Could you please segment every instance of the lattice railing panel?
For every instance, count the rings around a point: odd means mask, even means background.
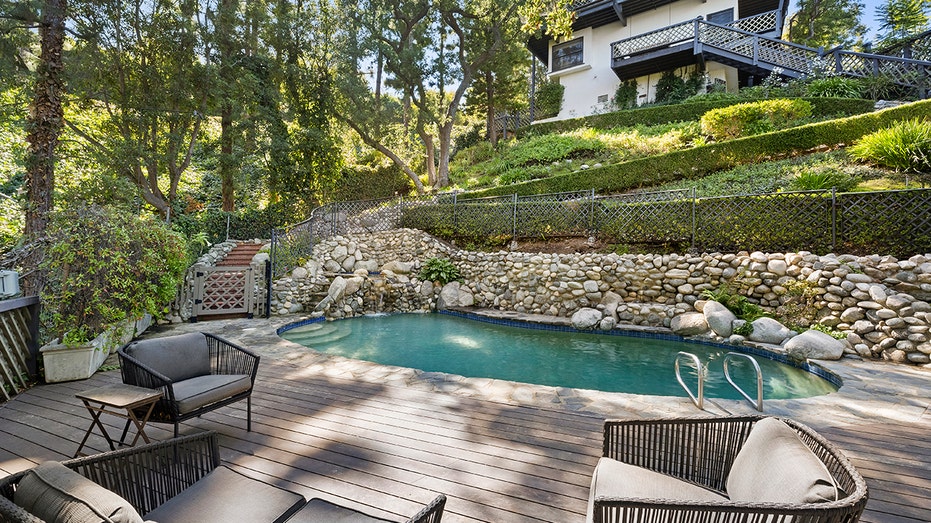
[[[650,193],[642,193],[599,198],[596,210],[599,232],[605,236],[619,242],[630,243],[661,243],[690,241],[692,233],[692,219],[693,201],[690,190],[681,190]]]
[[[771,11],[748,17],[736,20],[724,25],[740,30],[752,33],[762,33],[775,31],[777,27],[778,16],[778,10]]]
[[[748,250],[783,251],[803,249],[818,252],[828,252],[832,246],[832,201],[830,192],[802,192],[744,196],[723,197],[699,199],[696,203],[696,221],[695,242],[698,249],[733,251]]]
[[[841,252],[865,254],[872,253],[886,253],[899,256],[931,252],[931,189],[862,193],[846,193],[838,196],[838,241]]]
[[[928,75],[931,71],[931,64],[912,60],[848,52],[837,52],[839,72],[849,76],[870,77],[878,74],[887,77],[896,84],[911,87],[928,87]]]
[[[586,235],[593,229],[592,208],[593,204],[592,191],[519,197],[516,207],[515,233],[516,237],[545,237],[557,235]]]
[[[10,300],[4,303],[4,307],[0,312],[0,391],[6,399],[10,400],[10,392],[15,393],[27,388],[30,380],[30,366],[35,367],[30,348],[36,344],[36,332],[39,320],[34,316],[38,314],[38,300],[34,298],[22,298],[15,300]]]
[[[632,55],[659,48],[666,47],[691,40],[695,37],[694,21],[688,21],[663,28],[630,38],[617,41],[611,44],[612,54],[613,59],[617,60]]]

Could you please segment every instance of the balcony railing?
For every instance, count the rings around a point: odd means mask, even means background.
[[[781,69],[781,74],[792,77],[808,75],[818,70],[832,70],[837,74],[856,77],[885,76],[898,85],[920,89],[923,98],[930,88],[931,62],[911,59],[838,50],[826,54],[821,50],[807,47],[758,34],[775,30],[777,13],[772,11],[724,25],[716,24],[699,19],[672,25],[630,38],[617,41],[610,45],[614,67],[622,67],[625,59],[659,50],[691,43],[695,54],[706,53],[723,55],[738,61],[771,70]]]

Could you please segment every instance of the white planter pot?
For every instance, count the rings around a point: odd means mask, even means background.
[[[46,382],[52,383],[85,379],[93,375],[106,359],[109,352],[96,346],[92,342],[81,346],[70,346],[59,344],[51,344],[40,348],[43,357],[45,378]]]
[[[44,346],[39,349],[43,357],[46,382],[51,383],[85,379],[91,377],[104,362],[110,352],[128,342],[151,325],[151,316],[147,314],[138,320],[124,322],[107,330],[85,345],[71,346],[55,343]]]

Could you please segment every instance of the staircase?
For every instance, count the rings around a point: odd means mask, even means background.
[[[216,266],[246,266],[250,264],[253,258],[262,248],[262,244],[256,244],[252,242],[246,243],[239,243],[221,260],[216,263]]]

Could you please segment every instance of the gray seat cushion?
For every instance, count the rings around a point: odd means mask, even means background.
[[[188,413],[210,404],[249,390],[252,384],[249,375],[207,375],[187,379],[173,384],[172,386],[180,414]]]
[[[221,466],[157,508],[145,515],[146,520],[158,523],[180,523],[279,522],[283,521],[306,502],[301,495],[249,478],[226,467]]]
[[[147,366],[168,377],[171,381],[175,382],[198,376],[206,375],[211,373],[209,353],[206,336],[200,332],[135,341],[125,347],[124,352]]]
[[[124,523],[142,523],[142,519],[136,511],[125,499],[57,462],[45,462],[26,473],[20,481],[14,496],[14,502],[21,507],[44,521],[63,523],[103,522]]]
[[[834,501],[843,496],[825,465],[798,436],[795,430],[777,418],[765,418],[755,423],[746,441],[736,457],[727,479],[727,493],[731,500],[739,502],[763,502],[796,504]]]
[[[286,523],[391,523],[390,520],[376,518],[354,510],[340,506],[318,498],[314,498],[307,503],[304,507],[288,519]]]
[[[588,523],[593,520],[595,499],[603,497],[653,499],[691,501],[726,502],[728,498],[713,490],[671,476],[632,465],[603,456],[598,462],[592,480],[587,516]]]

